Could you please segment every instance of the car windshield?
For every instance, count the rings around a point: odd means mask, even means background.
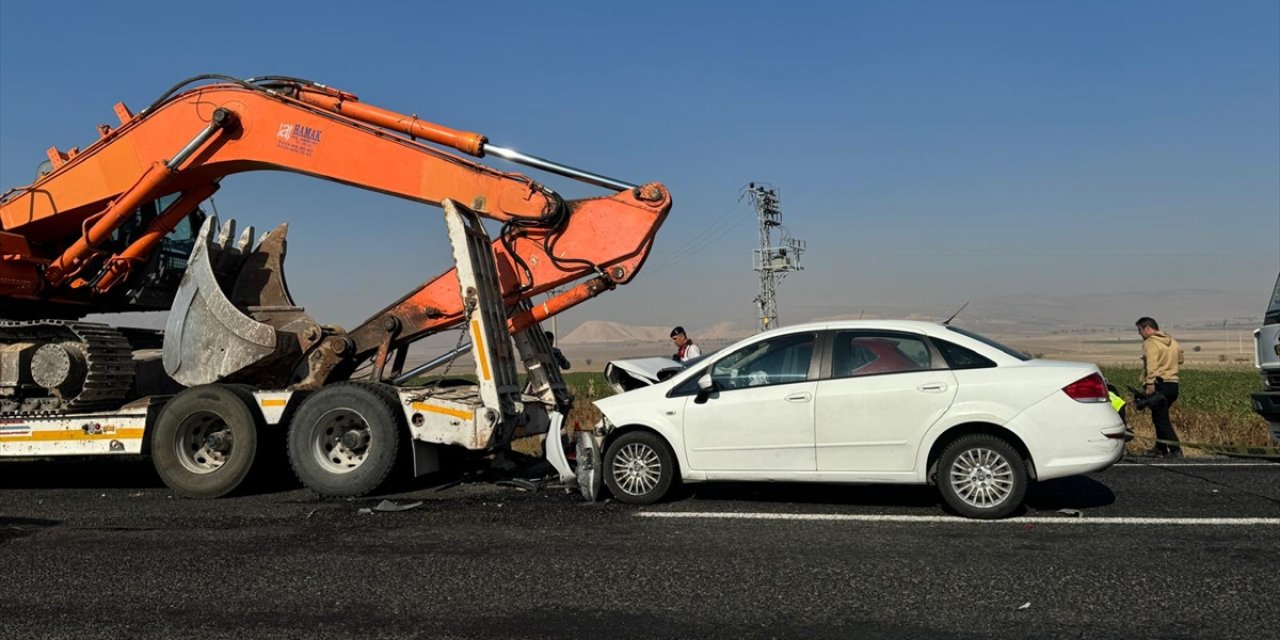
[[[699,363],[705,360],[716,352],[711,352],[709,353],[705,353],[698,356],[682,362],[680,364],[686,369],[696,366]]]
[[[996,349],[1021,361],[1028,361],[1032,359],[1028,354],[1010,347],[990,338],[981,335],[958,327],[947,325],[947,329],[951,331],[978,341],[986,345]]]

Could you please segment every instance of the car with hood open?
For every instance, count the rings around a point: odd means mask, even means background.
[[[713,481],[777,481],[924,484],[937,486],[948,509],[972,518],[1003,518],[1021,507],[1029,483],[1106,469],[1123,455],[1125,425],[1110,404],[1105,381],[1095,364],[1034,359],[994,340],[951,325],[918,321],[862,320],[797,325],[755,335],[689,364],[662,358],[611,363],[607,371],[630,390],[595,402],[603,417],[593,437],[601,455],[600,475],[615,499],[644,505],[665,498],[677,483]]]

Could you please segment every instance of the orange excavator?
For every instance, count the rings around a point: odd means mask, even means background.
[[[35,182],[0,194],[0,457],[106,453],[149,453],[165,481],[181,495],[210,498],[236,489],[253,464],[259,437],[275,426],[287,434],[289,460],[302,482],[325,495],[359,495],[378,487],[406,442],[420,471],[432,469],[436,444],[482,449],[504,445],[518,431],[556,428],[570,401],[538,322],[635,278],[672,203],[662,184],[635,185],[494,145],[483,135],[449,128],[362,102],[356,96],[313,81],[277,76],[244,80],[210,75],[184,80],[137,114],[117,103],[118,126],[98,125],[99,139],[85,149],[50,150]],[[426,282],[350,330],[316,321],[291,299],[283,273],[287,225],[254,238],[252,228],[237,237],[233,221],[221,226],[201,208],[228,174],[263,170],[295,172],[444,208],[457,267]],[[479,384],[468,390],[406,387],[405,360],[411,343],[456,326],[470,333]],[[496,157],[609,189],[612,195],[569,201],[524,175],[497,170],[460,155]],[[165,333],[83,322],[85,314],[168,309]],[[522,391],[512,367],[523,363],[532,383]],[[501,222],[499,235],[490,239],[479,218]],[[569,285],[569,289],[535,305],[532,298]]]

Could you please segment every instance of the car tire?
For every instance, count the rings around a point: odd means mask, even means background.
[[[646,505],[656,502],[666,496],[677,481],[678,472],[674,455],[665,440],[650,431],[632,431],[622,435],[609,444],[604,457],[604,479],[612,495],[620,501],[632,504]]]
[[[1021,507],[1029,481],[1025,462],[1021,454],[1004,439],[988,434],[970,434],[957,439],[945,448],[938,462],[937,483],[942,497],[947,506],[961,516],[978,519],[993,519],[1005,517]]]

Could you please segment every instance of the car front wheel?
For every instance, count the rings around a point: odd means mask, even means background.
[[[1006,440],[987,434],[971,434],[958,439],[947,447],[940,458],[937,477],[940,493],[948,506],[962,516],[980,519],[992,519],[1005,517],[1021,506],[1028,484],[1026,465],[1021,455]]]
[[[623,502],[634,504],[651,504],[661,499],[668,493],[676,479],[677,472],[674,457],[666,443],[656,434],[646,431],[634,431],[621,435],[609,445],[604,458],[605,481],[614,497]]]

